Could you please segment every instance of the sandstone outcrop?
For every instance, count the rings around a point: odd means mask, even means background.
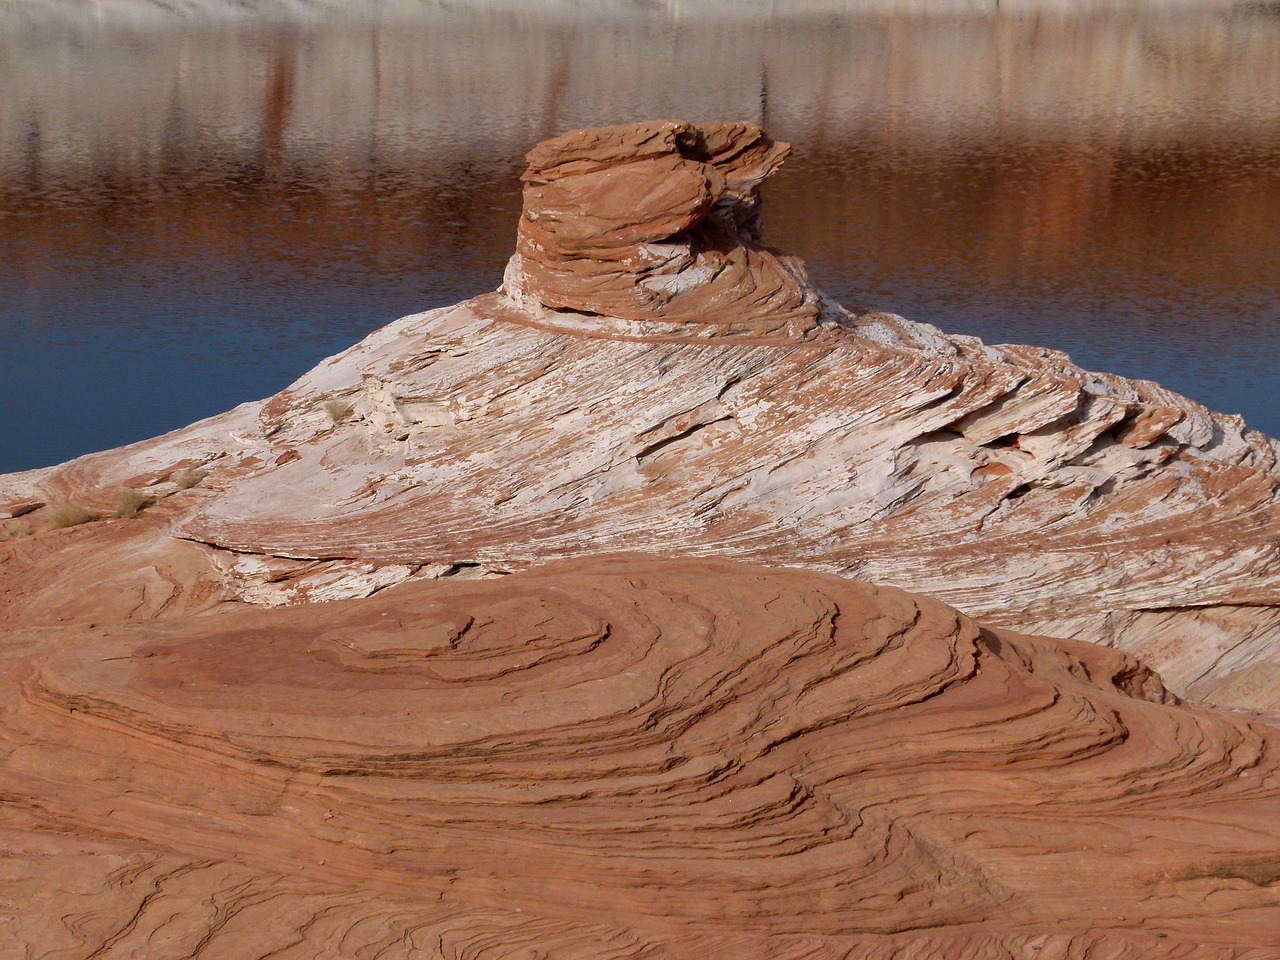
[[[750,124],[694,125],[673,121],[567,134],[532,151],[517,252],[502,291],[389,325],[273,397],[162,438],[46,470],[0,478],[0,513],[31,512],[3,528],[39,531],[60,502],[84,502],[108,516],[122,487],[141,487],[164,502],[128,525],[111,521],[12,542],[0,567],[0,623],[31,624],[61,617],[155,616],[239,601],[273,604],[361,595],[411,577],[500,575],[543,560],[623,549],[735,557],[812,567],[932,594],[997,624],[1111,644],[1136,653],[1182,695],[1250,709],[1280,708],[1280,474],[1277,442],[1157,385],[1079,369],[1064,354],[1028,346],[992,346],[886,314],[840,308],[812,289],[799,266],[762,246],[756,188],[786,153]],[[172,479],[193,466],[210,473],[190,490]]]
[[[0,513],[31,510],[18,529],[38,531],[60,501],[84,502],[109,515],[121,487],[141,487],[164,502],[126,529],[117,521],[13,542],[0,569],[0,623],[31,624],[57,617],[154,616],[236,601],[274,604],[362,595],[412,577],[501,575],[547,559],[621,550],[723,556],[810,567],[931,594],[998,625],[1106,643],[1136,653],[1182,695],[1246,709],[1280,709],[1280,444],[1157,384],[1079,369],[1064,354],[1029,346],[993,346],[887,314],[841,308],[812,288],[799,264],[762,246],[757,188],[787,153],[752,125],[666,122],[569,133],[531,151],[516,252],[501,291],[388,325],[275,396],[168,436],[46,470],[0,478]],[[210,474],[191,490],[172,481],[184,467]]]
[[[729,556],[814,567],[933,594],[998,624],[1112,644],[1139,653],[1181,694],[1257,710],[1280,707],[1280,480],[1276,442],[1156,385],[1078,369],[1062,354],[1029,346],[993,346],[888,315],[841,309],[812,289],[799,265],[761,246],[757,188],[787,153],[752,125],[666,122],[567,134],[532,151],[517,250],[501,292],[389,325],[263,404],[251,404],[176,434],[48,470],[0,478],[0,507],[35,531],[60,501],[88,502],[107,515],[121,487],[140,486],[166,501],[126,530],[119,520],[13,542],[0,565],[0,622],[23,625],[61,617],[147,617],[239,600],[272,604],[362,595],[410,577],[503,574],[545,559],[625,549]],[[184,466],[208,469],[205,483],[188,490],[172,480]],[[329,400],[351,414],[326,415]]]
[[[272,397],[154,440],[0,480],[0,953],[47,958],[627,956],[1270,959],[1280,897],[1280,444],[1156,385],[1081,370],[1052,350],[986,344],[889,315],[841,308],[812,288],[800,265],[762,245],[757,190],[787,150],[749,125],[666,122],[568,134],[531,152],[517,251],[501,291],[389,325]],[[1178,701],[1178,694],[1239,708],[1235,715]]]
[[[629,335],[804,335],[818,323],[820,296],[807,280],[802,264],[761,246],[759,187],[785,160],[790,146],[772,140],[750,123],[689,123],[675,121],[576,131],[541,144],[529,154],[516,252],[506,271],[505,290],[534,315],[553,325]]]
[[[5,955],[66,958],[419,957],[1014,957],[1273,958],[1280,897],[1280,732],[1175,702],[1152,672],[1118,651],[985,629],[937,601],[811,572],[769,570],[721,561],[614,556],[556,563],[495,582],[407,582],[366,599],[274,609],[243,606],[209,617],[12,631],[0,651],[0,828],[6,848],[0,896],[18,908],[0,920]]]

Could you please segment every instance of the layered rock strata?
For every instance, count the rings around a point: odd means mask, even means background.
[[[575,131],[541,144],[529,154],[516,251],[506,270],[505,290],[527,310],[553,324],[626,335],[787,335],[801,338],[819,322],[819,294],[809,283],[800,262],[761,246],[759,186],[776,171],[790,151],[788,144],[771,141],[756,125],[673,121]]]
[[[993,346],[890,315],[838,308],[811,288],[799,267],[761,246],[756,188],[786,152],[749,124],[693,125],[674,121],[568,134],[532,151],[516,258],[502,291],[388,325],[275,396],[168,436],[46,470],[0,478],[0,508],[44,504],[19,521],[38,532],[60,501],[80,501],[108,514],[122,488],[138,488],[163,501],[136,520],[101,522],[12,542],[0,567],[0,624],[165,616],[241,601],[270,604],[363,595],[413,577],[501,575],[547,559],[621,550],[736,557],[821,569],[932,594],[998,625],[1113,644],[1141,656],[1180,694],[1250,709],[1280,708],[1280,445],[1159,385],[1079,369],[1063,353],[1027,346]],[[175,482],[189,466],[209,474],[197,487]]]
[[[15,631],[0,649],[0,830],[6,849],[0,897],[18,907],[0,920],[6,955],[83,958],[410,957],[850,957],[867,958],[1178,957],[1199,960],[1273,957],[1280,898],[1280,733],[1176,702],[1147,668],[1115,650],[987,630],[937,601],[810,572],[768,570],[720,561],[610,557],[556,563],[496,582],[408,582],[366,599],[272,609],[243,606],[212,617]]]

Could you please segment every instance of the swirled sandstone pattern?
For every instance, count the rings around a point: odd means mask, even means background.
[[[749,124],[694,125],[673,121],[567,134],[532,151],[515,263],[501,291],[388,325],[271,398],[161,438],[43,471],[0,477],[0,506],[37,531],[61,499],[110,511],[122,485],[163,500],[136,520],[103,522],[11,542],[0,556],[0,625],[171,616],[237,600],[268,604],[364,595],[412,577],[500,575],[548,559],[630,549],[795,564],[929,593],[997,625],[1112,644],[1140,655],[1181,695],[1244,708],[1280,710],[1280,445],[1159,385],[1079,369],[1064,354],[1029,346],[993,346],[890,315],[844,310],[810,288],[800,268],[760,244],[756,187],[786,152]],[[200,467],[209,477],[191,490],[173,481],[181,467]],[[656,243],[672,256],[659,265],[637,252]]]
[[[987,630],[937,601],[810,572],[769,570],[727,562],[617,556],[556,563],[496,582],[411,582],[363,599],[163,621],[19,630],[0,649],[0,788],[6,849],[0,893],[17,911],[0,918],[0,942],[28,957],[246,958],[676,957],[1021,958],[1274,958],[1280,894],[1280,737],[1275,730],[1176,703],[1150,671],[1116,650]]]
[[[506,272],[505,289],[544,323],[623,334],[740,335],[788,334],[800,338],[819,322],[819,294],[808,282],[801,263],[760,246],[759,187],[789,155],[789,145],[771,141],[756,125],[671,121],[578,131],[542,143],[529,154],[517,248]]]

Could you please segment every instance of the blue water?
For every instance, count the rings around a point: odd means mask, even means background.
[[[819,283],[846,303],[885,309],[994,342],[1033,342],[1066,350],[1082,366],[1156,380],[1280,436],[1280,136],[1280,19],[1214,11],[1148,20],[1125,15],[1023,20],[842,17],[781,22],[678,22],[659,10],[591,20],[442,11],[393,21],[371,15],[295,22],[43,19],[6,10],[0,30],[0,473],[41,466],[159,434],[277,391],[318,362],[392,319],[495,289],[514,240],[522,154],[540,138],[576,126],[660,116],[749,118],[794,143],[795,155],[766,193],[766,238],[806,259]]]

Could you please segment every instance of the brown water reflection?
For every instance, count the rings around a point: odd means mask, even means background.
[[[751,118],[795,143],[796,155],[767,195],[766,229],[771,241],[807,258],[817,278],[842,299],[889,309],[995,340],[1028,340],[1068,348],[1081,363],[1155,378],[1280,434],[1280,95],[1280,16],[1264,5],[1079,15],[923,17],[888,12],[730,20],[686,15],[691,8],[601,4],[573,17],[553,2],[506,12],[382,7],[382,13],[257,22],[60,16],[6,7],[0,15],[0,367],[14,422],[72,421],[55,442],[34,432],[4,438],[0,469],[29,466],[156,432],[277,389],[320,356],[394,316],[493,288],[513,242],[521,154],[536,140],[569,127],[658,116]]]

